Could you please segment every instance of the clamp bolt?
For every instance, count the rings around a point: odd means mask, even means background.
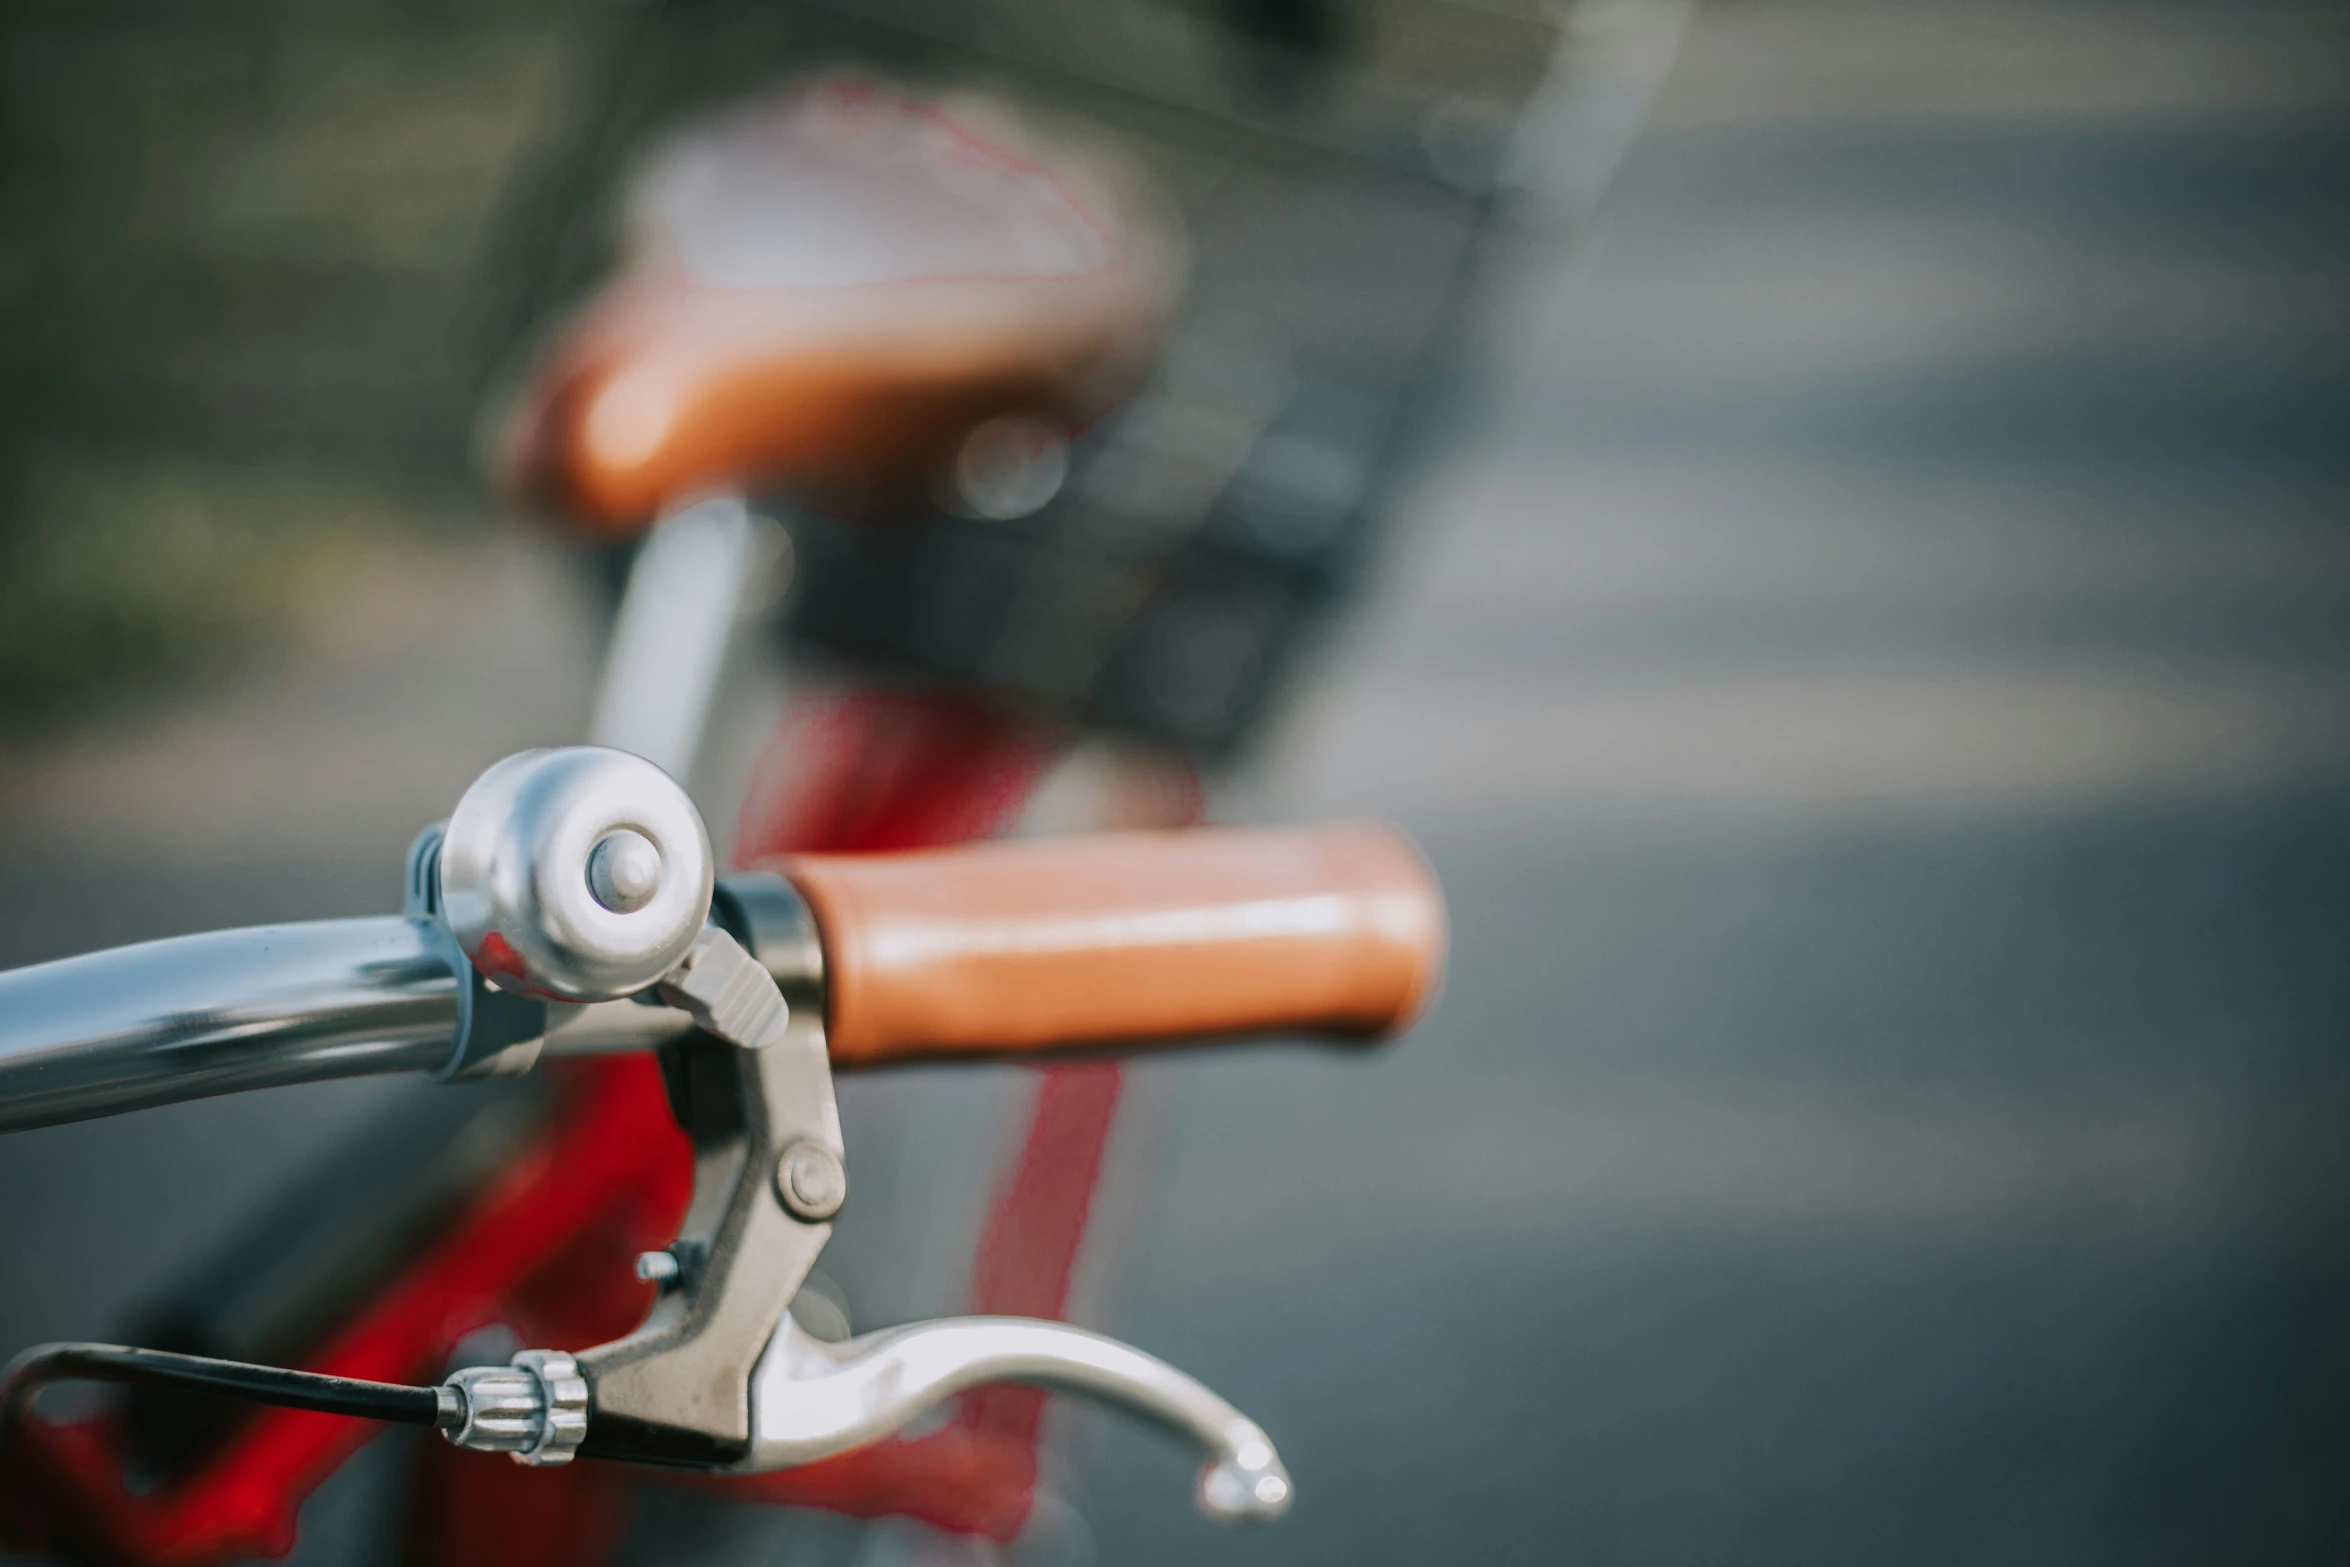
[[[675,1283],[683,1276],[683,1265],[671,1249],[642,1252],[635,1260],[634,1271],[639,1279],[665,1288]]]
[[[805,1221],[822,1221],[837,1213],[845,1200],[847,1183],[845,1171],[838,1156],[821,1144],[804,1140],[789,1147],[779,1160],[776,1175],[777,1192],[787,1209]]]

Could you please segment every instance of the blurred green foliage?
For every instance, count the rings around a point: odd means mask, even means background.
[[[19,730],[57,723],[133,689],[197,675],[254,648],[299,637],[324,607],[346,599],[354,577],[429,525],[415,512],[349,481],[277,467],[206,467],[182,461],[52,461],[30,474],[23,508],[0,543],[0,727]]]
[[[301,6],[115,0],[93,7],[35,4],[0,9],[0,641],[0,731],[47,723],[302,631],[310,597],[368,552],[479,497],[470,444],[478,405],[533,287],[511,210],[564,130],[580,3],[497,0],[465,7],[326,2]]]

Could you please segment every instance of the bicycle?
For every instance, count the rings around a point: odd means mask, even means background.
[[[589,462],[605,383],[682,355],[705,406],[682,413],[621,477],[638,485],[627,499],[559,508],[610,536],[649,528],[619,614],[591,736],[688,774],[706,729],[755,529],[741,498],[708,493],[824,458],[832,475],[951,469],[964,429],[1043,415],[1077,426],[1125,389],[1167,303],[1158,237],[1145,243],[1062,200],[1041,215],[1060,237],[1112,242],[1107,284],[1020,272],[926,289],[932,308],[916,329],[882,316],[846,360],[771,341],[747,356],[723,322],[773,322],[773,291],[706,289],[656,265],[625,268],[541,368],[511,465],[546,493]],[[162,1325],[173,1348],[274,1358],[329,1374],[411,1378],[463,1357],[468,1337],[493,1326],[576,1347],[625,1331],[643,1302],[610,1282],[609,1255],[642,1250],[675,1224],[689,1200],[691,1149],[666,1128],[659,1079],[646,1060],[564,1061],[551,1076],[548,1106],[525,1114],[495,1104],[422,1133],[436,1178],[402,1184],[350,1170],[308,1234],[286,1234],[278,1251],[342,1250],[368,1259],[323,1281],[299,1265],[291,1300],[203,1286]],[[855,698],[810,760],[844,788],[798,792],[799,810],[777,811],[778,790],[754,789],[748,809],[765,813],[738,836],[752,852],[899,848],[983,836],[1019,807],[1051,756],[1034,724],[982,700],[884,691]],[[95,1517],[133,1504],[146,1521],[139,1563],[195,1562],[284,1549],[301,1502],[358,1447],[359,1433],[270,1411],[240,1424],[145,1397],[115,1441],[85,1443],[71,1472],[80,1512]],[[765,1495],[863,1514],[906,1513],[951,1530],[1008,1538],[1021,1528],[1036,1479],[1040,1399],[1004,1394],[944,1430],[765,1488]],[[625,1500],[580,1485],[516,1484],[438,1462],[425,1452],[414,1513],[421,1558],[449,1564],[480,1548],[513,1560],[495,1531],[532,1518],[538,1548],[573,1559],[614,1542]],[[931,106],[864,83],[830,83],[801,101],[821,157],[849,157],[850,194],[887,202],[969,174],[974,144]],[[1082,1230],[1052,1193],[1017,1190],[998,1214],[1013,1229],[1046,1208],[1045,1259],[997,1277],[975,1306],[1055,1316]],[[1117,1107],[1117,1077],[1098,1066],[1047,1084],[1028,1134],[1030,1147],[1101,1146]],[[1004,217],[1018,251],[1021,228],[1000,187],[1044,178],[1006,152],[986,163],[973,222]],[[1111,338],[1126,369],[1045,398],[1039,386],[1057,353],[1093,359]],[[851,441],[788,444],[809,401],[852,403]],[[1031,329],[1076,287],[1119,307],[1042,337]],[[968,323],[947,375],[900,361],[958,318]],[[957,414],[912,444],[887,435],[892,411],[944,404]],[[906,125],[950,136],[955,163],[901,155]],[[666,260],[681,244],[674,220],[644,223],[640,247]],[[139,1469],[168,1482],[128,1505],[124,1482]],[[703,212],[701,243],[725,246],[728,232]],[[838,397],[840,376],[855,379],[862,399]],[[787,385],[739,383],[781,370]],[[1053,166],[1087,184],[1066,153]],[[897,247],[879,261],[922,260]]]
[[[686,770],[707,720],[751,526],[743,502],[730,497],[666,505],[726,474],[789,470],[792,456],[760,441],[792,423],[776,413],[809,389],[739,385],[742,373],[806,362],[806,353],[726,354],[737,344],[662,316],[713,304],[713,296],[627,274],[603,298],[637,317],[615,331],[609,308],[574,331],[546,374],[518,467],[543,479],[585,467],[593,452],[550,461],[550,446],[588,448],[613,384],[685,346],[688,380],[713,398],[637,453],[640,490],[620,504],[570,506],[612,529],[667,507],[632,573],[608,667],[595,733]],[[322,1346],[286,1346],[321,1375],[405,1376],[448,1359],[467,1332],[487,1321],[538,1328],[537,1340],[575,1347],[623,1331],[642,1303],[601,1268],[619,1238],[635,1247],[674,1222],[688,1200],[689,1149],[663,1130],[659,1081],[642,1060],[567,1062],[546,1124],[508,1137],[504,1163],[520,1172],[447,1221],[439,1239],[376,1278],[375,1297],[343,1302],[348,1323]],[[1078,426],[1125,387],[1166,303],[1162,245],[1117,245],[1111,284],[1093,289],[1118,307],[1040,342],[1034,322],[1067,302],[1069,282],[1014,273],[988,283],[952,282],[947,310],[992,326],[990,366],[950,395],[909,396],[903,379],[866,425],[895,407],[953,404],[956,416],[915,443],[881,441],[897,469],[937,474],[986,430],[1044,414]],[[763,827],[766,847],[881,848],[978,835],[1018,805],[1047,756],[1021,721],[968,699],[885,697],[860,703],[866,741],[831,747],[833,770],[862,771],[852,813]],[[358,1432],[270,1413],[197,1456],[195,1473],[150,1501],[124,1492],[121,1459],[93,1432],[56,1477],[71,1484],[82,1518],[138,1519],[144,1532],[111,1548],[139,1562],[205,1560],[286,1547],[300,1500],[358,1444]],[[1007,1392],[975,1405],[943,1430],[761,1483],[759,1495],[866,1515],[901,1512],[956,1531],[1009,1539],[1023,1525],[1036,1481],[1040,1399]],[[476,1470],[454,1469],[426,1453],[421,1513],[431,1560],[511,1553],[510,1530],[575,1551],[616,1534],[612,1499],[575,1486],[516,1489]],[[1069,1095],[1046,1089],[1030,1131],[1031,1147],[1106,1137],[1117,1081],[1093,1072]],[[938,128],[937,111],[864,84],[818,90],[816,119],[866,137],[893,115]],[[1045,1291],[1016,1276],[997,1282],[1005,1304],[1056,1316],[1081,1222],[1046,1238],[1062,1255],[1040,1267]],[[1044,397],[1056,353],[1099,362],[1109,342],[1127,370]],[[1045,216],[1100,243],[1089,216],[1064,203]],[[879,785],[861,765],[879,751],[898,752],[897,770]],[[1024,166],[999,159],[982,170],[993,181],[1034,179]],[[713,449],[703,437],[712,426],[730,428],[737,444]],[[892,353],[869,344],[852,362],[890,365]],[[918,179],[936,170],[899,161],[881,172]],[[912,343],[898,322],[872,327]],[[833,442],[805,454],[840,461]]]
[[[657,1077],[644,1060],[619,1057],[561,1063],[550,1110],[501,1129],[506,1171],[563,1169],[571,1182],[497,1180],[475,1199],[443,1203],[438,1237],[386,1279],[310,1314],[333,1324],[325,1339],[286,1347],[286,1356],[318,1370],[410,1376],[447,1364],[471,1330],[499,1323],[536,1342],[591,1343],[624,1329],[643,1304],[602,1263],[654,1244],[689,1203],[687,1144],[665,1126]],[[613,378],[554,375],[549,403],[570,440],[523,441],[523,468],[609,527],[627,531],[665,511],[635,567],[644,584],[684,561],[690,591],[626,595],[606,693],[629,689],[628,670],[651,671],[631,699],[602,703],[594,735],[688,770],[706,716],[753,524],[739,493],[697,498],[697,490],[738,491],[746,469],[775,467],[723,408],[672,418],[630,463],[604,464],[599,502],[575,484]],[[1016,812],[1052,757],[1052,739],[1017,708],[961,696],[879,689],[817,715],[834,733],[816,756],[815,785],[783,798],[762,787],[747,804],[740,840],[763,850],[902,848],[982,835]],[[1008,1540],[1022,1527],[1037,1478],[1038,1399],[1024,1392],[967,1403],[964,1418],[918,1438],[756,1481],[762,1495],[865,1515],[903,1513],[954,1531]],[[356,1433],[269,1414],[198,1456],[196,1478],[166,1493],[183,1504],[138,1560],[147,1567],[283,1546],[300,1498],[358,1445]],[[1066,457],[1066,443],[1015,401],[976,410],[967,402],[890,449],[896,470],[927,476],[915,499],[986,517],[1016,511]],[[580,1490],[499,1486],[496,1473],[426,1452],[426,1469],[468,1489],[422,1511],[447,1526],[426,1559],[515,1558],[501,1527],[556,1556],[615,1532],[610,1500]],[[1094,334],[1113,369],[1083,398],[1045,410],[1074,434],[1126,388],[1167,310],[1165,272],[1100,291]],[[1114,1067],[1050,1080],[1039,1096],[1032,1138],[1100,1148],[1118,1103]],[[1253,449],[1314,456],[1323,431],[1288,428],[1279,390],[1241,376],[1238,421],[1207,461],[1229,481]],[[1230,385],[1213,374],[1164,386],[1103,444],[1127,455],[1196,420]],[[1061,1228],[1057,1256],[1005,1291],[1022,1311],[1058,1315],[1079,1230]],[[1049,342],[1014,334],[1010,362],[1029,370],[977,380],[1033,397],[1040,346],[1068,348],[1067,332]],[[1180,764],[1156,778],[1166,821],[1198,816],[1197,778]],[[999,415],[1010,417],[1010,462],[964,469],[964,447]],[[118,1461],[93,1456],[82,1472],[88,1511],[123,1505]],[[1358,467],[1394,424],[1383,404],[1336,445]],[[1329,539],[1327,519],[1283,511],[1282,550]],[[1065,281],[1020,289],[1031,322],[1069,299]],[[652,336],[725,350],[725,333],[706,321],[680,335],[673,320]],[[1122,592],[1157,569],[1171,535],[1121,567]],[[1110,654],[1093,627],[1064,665],[1098,672]],[[872,455],[860,439],[801,448],[812,458]],[[632,632],[632,609],[667,602],[668,618]],[[602,322],[602,348],[644,324]],[[1326,413],[1309,378],[1297,406]],[[731,429],[734,447],[710,446],[707,431]],[[1304,576],[1331,574],[1309,549]],[[641,480],[632,495],[610,488],[613,478]],[[867,422],[890,424],[886,398]],[[1327,461],[1303,471],[1320,485]]]

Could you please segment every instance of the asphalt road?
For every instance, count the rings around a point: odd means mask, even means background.
[[[1402,820],[1428,847],[1455,907],[1455,967],[1438,1012],[1408,1041],[1370,1057],[1271,1049],[1139,1068],[1174,1118],[1122,1329],[1230,1394],[1282,1440],[1301,1499],[1278,1530],[1227,1538],[1190,1516],[1185,1461],[1147,1436],[1103,1426],[1080,1506],[1034,1554],[1105,1562],[2336,1561],[2350,1544],[2350,1153],[2350,964],[2350,278],[2350,37],[2327,11],[1752,4],[1704,12],[1600,218],[1582,234],[1528,237],[1496,311],[1497,374],[1461,450],[1421,485],[1386,586],[1228,812],[1278,820],[1362,810]],[[131,717],[11,764],[0,890],[0,959],[218,923],[384,908],[405,835],[499,751],[577,730],[591,635],[582,595],[546,556],[501,543],[432,582],[376,584],[384,632],[180,711]],[[0,1142],[0,1347],[100,1328],[393,1088],[347,1086],[177,1109]],[[800,1538],[809,1559],[928,1560],[931,1544]],[[327,1508],[304,1558],[330,1561],[354,1524]]]
[[[1762,5],[1708,9],[1585,245],[1531,258],[1516,295],[1514,364],[1477,451],[1436,484],[1391,600],[1294,738],[1285,804],[1393,813],[1423,834],[1454,900],[1458,959],[1441,1009],[1417,1037],[1372,1063],[1269,1056],[1199,1067],[1133,1332],[1249,1400],[1294,1461],[1301,1499],[1280,1531],[1223,1543],[1183,1514],[1174,1460],[1122,1431],[1110,1435],[1089,1512],[1102,1562],[2331,1561],[2350,1543],[2345,1026],[2350,1020],[2350,705],[2350,317],[2343,313],[2350,148],[2340,24],[2313,12]]]

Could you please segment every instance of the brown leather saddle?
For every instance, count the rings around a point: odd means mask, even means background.
[[[716,490],[754,488],[852,517],[952,503],[943,488],[974,429],[1008,417],[1064,434],[1085,428],[1140,380],[1171,312],[1184,268],[1177,228],[1141,182],[1113,160],[1066,145],[1047,145],[990,104],[922,98],[872,82],[830,77],[674,143],[634,187],[628,262],[544,355],[510,423],[503,458],[524,494],[601,537],[631,537],[676,501]]]

